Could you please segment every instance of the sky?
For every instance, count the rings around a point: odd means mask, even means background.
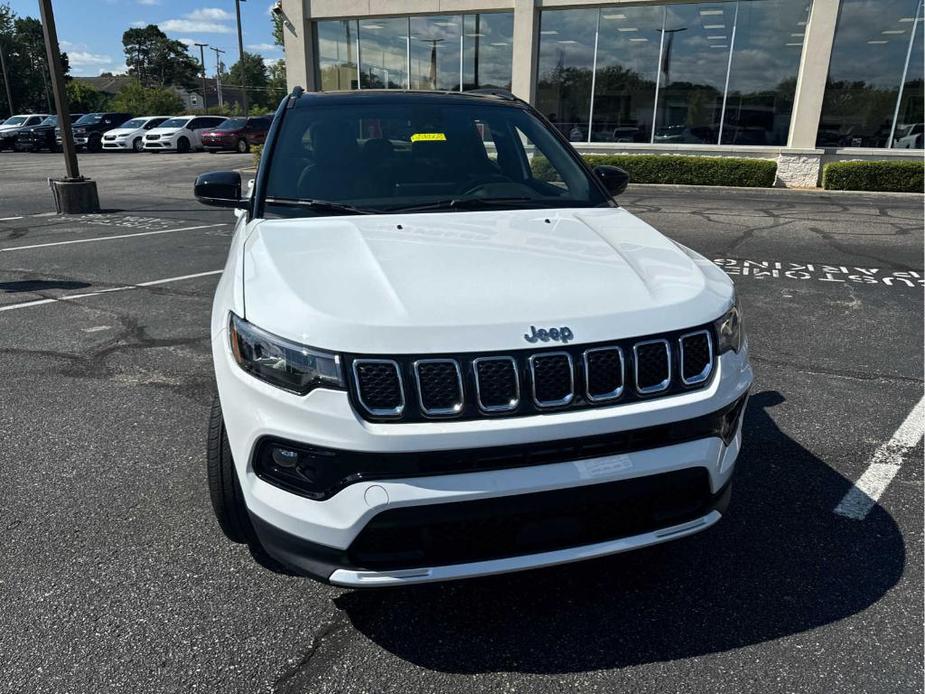
[[[229,68],[238,58],[234,0],[125,0],[54,0],[53,4],[61,49],[68,54],[72,76],[96,76],[104,72],[120,73],[125,71],[125,57],[121,40],[123,32],[132,27],[156,24],[171,38],[180,40],[190,46],[195,43],[204,43],[227,52],[221,57]],[[268,64],[284,56],[282,50],[273,44],[271,16],[269,10],[272,0],[247,0],[241,3],[243,37],[246,51],[263,55]],[[17,16],[40,17],[37,0],[0,0],[0,4],[9,4]],[[211,76],[215,71],[215,52],[206,50],[206,68]],[[194,47],[190,53],[199,60],[199,49]]]

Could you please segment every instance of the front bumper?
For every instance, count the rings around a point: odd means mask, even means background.
[[[246,504],[261,542],[274,558],[305,573],[342,585],[369,586],[444,580],[544,566],[628,550],[687,535],[709,527],[719,519],[741,443],[741,416],[729,444],[715,436],[576,460],[510,468],[368,480],[360,478],[323,500],[311,500],[260,479],[252,461],[255,446],[262,440],[277,439],[392,458],[396,454],[514,446],[629,432],[711,415],[745,397],[753,379],[745,348],[738,354],[729,352],[718,358],[716,374],[708,387],[674,396],[587,410],[504,419],[388,424],[365,422],[353,411],[346,393],[319,389],[304,397],[282,391],[246,375],[232,360],[225,330],[212,338],[216,376],[231,449]],[[637,528],[630,533],[573,546],[467,561],[381,568],[355,564],[351,549],[374,519],[394,510],[465,503],[610,484],[692,469],[704,470],[706,502],[678,522],[669,518],[663,526]]]
[[[110,150],[121,150],[132,149],[132,143],[125,139],[109,140],[102,140],[102,148]]]
[[[145,140],[144,143],[143,149],[148,150],[164,151],[176,149],[176,144],[169,140],[159,140],[151,141]]]

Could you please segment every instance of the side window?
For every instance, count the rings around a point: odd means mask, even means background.
[[[217,117],[210,118],[202,119],[207,122],[204,127],[212,128],[216,127],[228,119]]]
[[[41,118],[37,117],[30,117],[25,125],[30,126],[38,124],[41,120]]]
[[[205,119],[203,118],[194,118],[187,124],[186,128],[190,130],[196,130],[201,128],[206,127],[204,123]]]

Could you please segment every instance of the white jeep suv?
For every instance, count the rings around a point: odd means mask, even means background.
[[[105,150],[141,152],[144,145],[144,137],[148,132],[170,119],[166,116],[150,116],[131,119],[117,128],[105,132],[102,138],[102,148]]]
[[[529,105],[504,94],[360,92],[308,94],[297,88],[275,115],[251,195],[242,197],[240,174],[220,171],[197,178],[195,194],[205,204],[238,208],[238,222],[214,302],[211,331],[218,396],[212,407],[207,470],[213,507],[226,537],[247,544],[260,563],[346,586],[378,586],[455,579],[545,566],[617,553],[691,535],[715,524],[726,510],[752,374],[732,281],[711,262],[666,237],[613,202],[628,182],[625,171],[612,167],[589,168],[564,138]]]

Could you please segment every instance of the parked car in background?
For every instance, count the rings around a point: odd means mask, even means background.
[[[107,131],[120,126],[133,117],[132,114],[117,112],[99,112],[85,115],[74,123],[72,129],[73,141],[78,150],[85,149],[92,152],[101,151],[103,133]],[[62,145],[62,137],[60,128],[56,128],[56,142]]]
[[[906,127],[903,131],[898,133],[894,140],[894,148],[905,149],[919,149],[923,148],[923,132],[925,132],[925,124],[921,123],[917,123]]]
[[[23,128],[39,125],[44,119],[48,117],[48,114],[23,114],[21,115],[15,115],[7,119],[0,127],[0,151],[7,149],[12,149],[19,131]]]
[[[225,122],[228,118],[221,116],[195,116],[188,115],[171,118],[147,133],[144,138],[144,150],[149,152],[166,151],[174,151],[182,153],[204,149],[201,137],[204,132],[215,128]]]
[[[169,119],[169,116],[149,116],[134,118],[125,122],[119,127],[103,133],[102,148],[106,150],[124,151],[129,150],[137,152],[142,151],[144,144],[144,135],[149,131],[159,126]]]
[[[220,151],[237,151],[241,153],[249,152],[251,145],[264,144],[271,122],[271,117],[250,117],[248,118],[230,118],[216,128],[207,131],[202,134],[202,142],[205,149],[213,153]]]
[[[57,122],[57,116],[53,115],[47,117],[37,125],[20,128],[13,147],[18,151],[26,151],[37,152],[43,150],[56,151],[58,147],[56,142],[55,133]],[[70,119],[72,123],[80,118],[85,114],[70,114]]]

